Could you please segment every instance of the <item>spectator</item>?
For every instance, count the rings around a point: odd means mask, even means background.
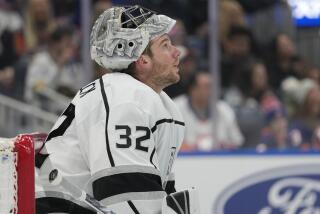
[[[283,98],[286,105],[286,109],[288,113],[289,119],[289,131],[295,134],[299,140],[298,145],[303,149],[312,147],[313,136],[318,136],[317,129],[320,123],[319,119],[320,113],[320,89],[318,84],[312,80],[308,79],[299,80],[293,77],[285,79],[282,84]]]
[[[269,51],[266,60],[268,67],[269,75],[270,79],[270,83],[273,89],[277,92],[280,90],[280,86],[282,81],[286,78],[290,76],[296,76],[294,69],[294,62],[298,59],[296,49],[294,42],[290,39],[288,35],[282,33],[277,35],[274,39],[271,44],[271,51]]]
[[[260,135],[262,128],[270,123],[265,124],[265,119],[267,116],[267,111],[269,111],[270,107],[274,108],[274,107],[278,108],[282,105],[279,100],[275,95],[271,89],[268,82],[268,76],[265,64],[259,60],[253,60],[240,70],[241,75],[236,86],[229,88],[224,95],[224,99],[235,109],[239,125],[240,128],[245,138],[244,148],[255,148],[259,142],[260,138]]]
[[[43,108],[50,111],[55,111],[62,110],[59,108],[63,108],[66,106],[62,106],[57,109],[54,105],[58,100],[51,102],[47,99],[49,95],[44,95],[48,89],[54,92],[63,89],[66,95],[70,95],[74,94],[72,84],[74,84],[76,75],[67,67],[74,55],[74,47],[72,41],[72,30],[65,27],[57,27],[50,36],[50,40],[48,48],[35,54],[35,55],[28,69],[26,87],[26,100]],[[66,79],[66,73],[69,73],[70,79],[71,82],[61,85]]]
[[[233,149],[242,145],[243,141],[243,136],[239,130],[234,112],[228,104],[221,100],[216,104],[217,114],[216,121],[212,121],[210,105],[210,96],[212,88],[212,81],[209,73],[200,71],[195,73],[190,80],[188,95],[183,95],[178,97],[174,100],[183,114],[186,124],[186,134],[182,148],[182,150],[188,151],[193,150],[202,150],[225,149]],[[213,123],[216,123],[216,143],[212,137],[213,133],[212,134]]]
[[[221,59],[221,83],[223,88],[226,88],[236,84],[238,80],[242,74],[238,71],[245,65],[250,62],[254,55],[254,40],[250,30],[248,28],[241,26],[232,26],[228,34],[227,39],[223,42],[222,47],[223,47],[223,51]]]
[[[227,38],[227,36],[232,26],[244,26],[246,25],[245,18],[245,14],[242,7],[237,1],[233,0],[222,0],[220,1],[219,2],[219,38],[221,42],[224,42]]]
[[[251,62],[248,66],[247,70],[241,70],[242,75],[239,83],[240,89],[243,94],[245,98],[252,98],[260,107],[263,111],[271,106],[278,108],[280,109],[281,103],[278,97],[274,93],[269,83],[269,79],[266,66],[261,60],[256,59]]]
[[[291,139],[288,133],[288,121],[286,115],[282,106],[277,103],[272,103],[272,102],[264,107],[265,120],[265,124],[261,134],[261,138],[257,147],[257,150],[262,151],[266,149],[282,149],[293,148],[295,142]]]
[[[53,12],[52,7],[49,0],[30,0],[27,6],[26,16],[25,37],[27,50],[30,52],[36,52],[40,48],[42,48],[48,44],[49,36],[52,31],[55,27],[55,22],[53,18]]]

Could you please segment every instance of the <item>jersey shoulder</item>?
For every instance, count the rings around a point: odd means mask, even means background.
[[[152,88],[130,76],[122,73],[109,73],[81,88],[73,101],[76,107],[76,111],[81,113],[84,116],[91,112],[106,111],[103,109],[107,108],[111,111],[122,106],[126,106],[128,108],[134,108],[136,107],[146,113],[156,118],[161,117],[167,117],[166,113],[169,111],[171,114],[176,115],[180,118],[180,116],[176,108],[174,103],[168,95],[163,91],[159,94],[155,92]]]
[[[108,97],[109,105],[110,103],[110,108],[115,107],[119,105],[134,104],[142,109],[147,110],[148,108],[152,108],[155,103],[159,104],[161,101],[159,95],[151,88],[145,84],[137,80],[129,75],[121,73],[111,73],[113,74],[103,75],[104,89]]]

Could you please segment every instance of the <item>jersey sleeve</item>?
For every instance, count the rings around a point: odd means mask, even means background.
[[[105,114],[101,114],[98,123],[93,126],[88,127],[89,133],[89,138],[85,154],[88,154],[88,163],[92,177],[91,182],[92,188],[92,192],[95,198],[107,205],[122,203],[129,209],[133,209],[133,205],[145,201],[145,204],[151,204],[155,210],[161,210],[161,200],[166,194],[162,187],[162,183],[155,151],[155,144],[150,125],[151,124],[149,115],[136,105],[131,103],[125,103],[105,110]],[[141,208],[143,207],[143,203],[141,203]],[[158,206],[153,205],[158,204]]]

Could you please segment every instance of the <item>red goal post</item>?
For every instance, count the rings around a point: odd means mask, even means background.
[[[4,138],[0,138],[0,169],[3,170],[0,174],[0,182],[4,185],[0,187],[0,213],[3,212],[25,214],[31,214],[35,213],[35,172],[34,167],[35,157],[35,148],[41,148],[47,135],[40,133],[36,133],[32,134],[22,134],[12,139]]]

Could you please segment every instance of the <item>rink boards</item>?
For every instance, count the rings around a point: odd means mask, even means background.
[[[303,153],[293,152],[270,152],[261,154],[254,152],[244,152],[230,153],[226,152],[224,153],[190,153],[180,154],[176,162],[175,168],[176,176],[176,186],[178,190],[193,186],[198,189],[202,214],[233,214],[237,213],[250,214],[302,213],[320,213],[320,152],[307,152]]]

